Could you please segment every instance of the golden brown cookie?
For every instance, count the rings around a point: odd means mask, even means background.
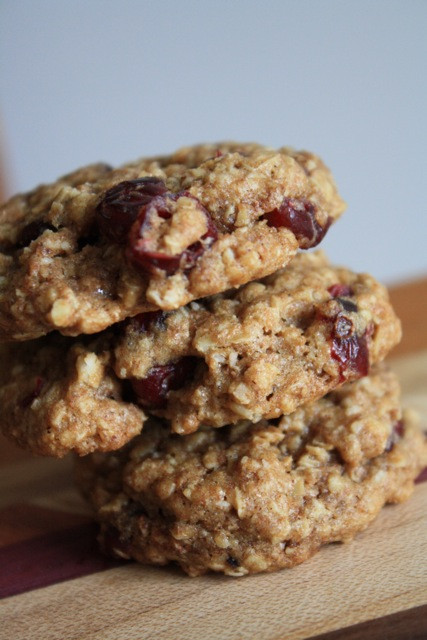
[[[110,338],[107,334],[88,340],[73,340],[54,333],[40,340],[17,344],[3,345],[1,351],[2,365],[0,377],[0,428],[6,436],[20,446],[36,454],[62,457],[71,450],[83,455],[96,450],[104,451],[118,448],[140,432],[146,418],[142,409],[123,400],[123,383],[117,379],[111,366]]]
[[[165,157],[149,158],[115,169],[101,164],[86,167],[29,193],[16,196],[4,204],[0,212],[0,337],[4,340],[25,340],[37,337],[55,329],[67,335],[98,332],[119,321],[143,311],[178,308],[192,300],[217,293],[272,273],[287,264],[299,248],[315,246],[323,237],[331,223],[339,217],[344,208],[329,171],[316,155],[284,148],[275,150],[254,144],[218,143],[187,148]]]
[[[285,268],[261,281],[249,283],[237,290],[192,303],[174,312],[141,314],[127,322],[115,350],[114,367],[118,377],[131,380],[137,402],[146,409],[170,420],[173,430],[183,434],[194,431],[202,424],[218,427],[244,419],[255,422],[264,417],[271,418],[290,413],[302,404],[315,400],[340,384],[367,374],[371,365],[382,360],[400,339],[400,323],[391,307],[386,289],[370,276],[331,266],[325,255],[318,253],[301,253]]]
[[[412,492],[414,479],[427,462],[427,443],[410,413],[400,416],[398,382],[388,370],[380,369],[361,380],[351,383],[279,420],[241,423],[221,429],[203,428],[197,433],[185,436],[170,435],[167,425],[148,423],[143,433],[120,451],[107,454],[96,453],[77,462],[77,481],[91,503],[101,524],[100,543],[104,550],[116,556],[161,565],[174,561],[193,577],[211,570],[234,576],[291,567],[307,559],[325,543],[349,540],[373,520],[384,504],[406,500]]]
[[[287,268],[260,282],[253,282],[235,291],[200,300],[171,313],[149,312],[94,336],[65,337],[56,333],[25,343],[10,343],[3,356],[5,379],[0,381],[0,427],[5,435],[36,453],[62,456],[69,448],[84,454],[90,451],[116,449],[140,431],[145,418],[143,410],[168,418],[173,431],[188,434],[204,424],[217,427],[247,419],[253,422],[290,413],[302,404],[315,400],[344,382],[366,375],[371,365],[382,360],[400,337],[400,324],[390,305],[386,290],[368,275],[357,275],[345,269],[332,267],[323,254],[299,254]]]

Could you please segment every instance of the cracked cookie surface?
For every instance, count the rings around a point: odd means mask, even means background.
[[[4,204],[0,212],[0,337],[4,340],[28,340],[55,330],[67,335],[98,332],[119,321],[143,311],[178,308],[192,300],[218,293],[272,273],[287,264],[299,248],[314,246],[320,241],[331,223],[341,215],[344,206],[329,171],[316,155],[285,148],[275,150],[255,144],[220,143],[184,148],[169,156],[143,159],[116,169],[101,164],[85,167],[49,185],[43,185],[29,193],[16,196]]]
[[[384,504],[404,501],[412,492],[414,479],[427,462],[427,444],[410,411],[401,416],[398,381],[388,370],[381,368],[361,380],[347,384],[318,401],[300,408],[292,415],[274,421],[246,422],[221,429],[203,428],[197,433],[185,436],[171,435],[165,425],[149,422],[143,433],[120,451],[108,454],[96,453],[77,462],[77,482],[92,505],[101,525],[100,542],[105,551],[122,558],[132,558],[144,563],[161,565],[174,561],[192,576],[215,571],[237,576],[293,566],[307,559],[325,543],[349,540],[373,520]]]

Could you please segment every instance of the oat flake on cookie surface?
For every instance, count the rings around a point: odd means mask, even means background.
[[[219,143],[184,148],[168,156],[148,158],[114,169],[104,164],[87,166],[61,178],[55,183],[41,186],[28,193],[15,196],[3,205],[0,211],[0,338],[4,340],[27,340],[57,330],[66,335],[98,332],[123,319],[144,311],[178,308],[192,300],[214,294],[265,276],[286,265],[299,248],[309,248],[319,243],[330,226],[343,212],[344,204],[337,192],[331,173],[316,155],[285,148],[276,150],[255,144]]]
[[[318,401],[300,408],[291,415],[274,421],[262,420],[254,424],[247,421],[221,429],[203,428],[195,434],[185,436],[171,435],[167,426],[161,423],[148,423],[142,434],[118,452],[96,453],[77,461],[77,482],[92,505],[101,526],[99,540],[104,550],[118,557],[135,559],[143,563],[162,565],[174,561],[192,576],[214,571],[236,576],[293,566],[307,559],[325,543],[349,540],[373,520],[384,504],[403,501],[411,495],[414,479],[427,462],[427,443],[411,412],[400,413],[398,380],[387,369],[378,368],[369,376],[345,385]]]

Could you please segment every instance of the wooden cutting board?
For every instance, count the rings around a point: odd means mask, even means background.
[[[152,568],[108,560],[98,553],[95,542],[96,527],[71,482],[71,459],[57,460],[33,458],[0,439],[0,598],[0,639],[80,640],[175,640],[296,640],[313,637],[317,640],[400,639],[424,640],[427,636],[427,481],[417,484],[413,497],[402,505],[386,507],[371,527],[349,544],[326,546],[308,562],[291,570],[237,579],[214,575],[191,579],[173,568]],[[400,376],[404,394],[404,404],[417,408],[427,430],[427,279],[393,289],[392,298],[403,321],[406,337],[392,362]]]

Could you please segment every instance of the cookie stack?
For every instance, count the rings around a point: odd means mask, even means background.
[[[146,563],[177,562],[190,576],[213,570],[236,576],[293,566],[311,556],[323,543],[348,540],[369,524],[385,503],[402,501],[411,494],[414,479],[427,461],[427,447],[411,413],[401,411],[398,381],[381,361],[400,338],[400,326],[384,288],[370,276],[331,266],[324,253],[301,251],[316,247],[345,208],[329,171],[316,155],[285,148],[274,150],[255,144],[222,143],[184,148],[169,156],[149,158],[116,169],[100,164],[86,167],[4,204],[0,221],[0,329],[3,363],[0,379],[1,428],[5,435],[36,454],[61,457],[71,451],[78,453],[77,480],[101,522],[100,543],[107,552]]]

